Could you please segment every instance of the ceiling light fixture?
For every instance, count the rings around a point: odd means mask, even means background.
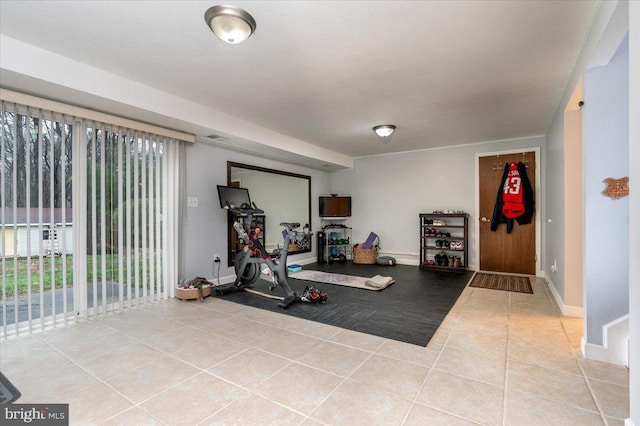
[[[391,139],[392,135],[396,129],[396,125],[379,125],[372,128],[379,140],[383,143],[388,143]]]
[[[233,6],[223,5],[217,5],[208,9],[204,15],[205,22],[219,39],[230,44],[237,44],[241,43],[251,36],[256,28],[256,23],[253,17],[248,13],[242,9]]]

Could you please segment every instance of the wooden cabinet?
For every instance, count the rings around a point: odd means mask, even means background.
[[[424,213],[419,215],[420,225],[420,268],[425,269],[453,271],[466,271],[468,267],[468,213]]]

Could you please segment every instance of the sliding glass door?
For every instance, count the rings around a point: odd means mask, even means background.
[[[84,317],[95,316],[171,296],[175,281],[177,260],[177,208],[180,157],[179,141],[134,129],[121,127],[3,101],[1,110],[0,173],[0,246],[2,277],[0,312],[0,331],[4,336]]]

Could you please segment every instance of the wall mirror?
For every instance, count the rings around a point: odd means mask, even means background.
[[[279,224],[283,222],[300,222],[296,237],[289,246],[289,254],[311,252],[311,177],[303,175],[228,161],[227,166],[227,185],[245,188],[249,190],[251,200],[261,209],[265,212],[263,217],[253,218],[264,231],[264,239],[263,243],[269,254],[282,249],[284,240],[282,234],[283,228]],[[229,267],[233,265],[236,253],[242,248],[233,225],[233,214],[229,211],[228,226],[228,261]]]

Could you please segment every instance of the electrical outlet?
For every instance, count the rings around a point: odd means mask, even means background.
[[[213,258],[216,263],[221,261],[220,256],[219,254],[214,254]]]
[[[197,208],[199,203],[198,202],[198,198],[196,197],[188,197],[187,202],[188,200],[188,207],[192,207]]]

